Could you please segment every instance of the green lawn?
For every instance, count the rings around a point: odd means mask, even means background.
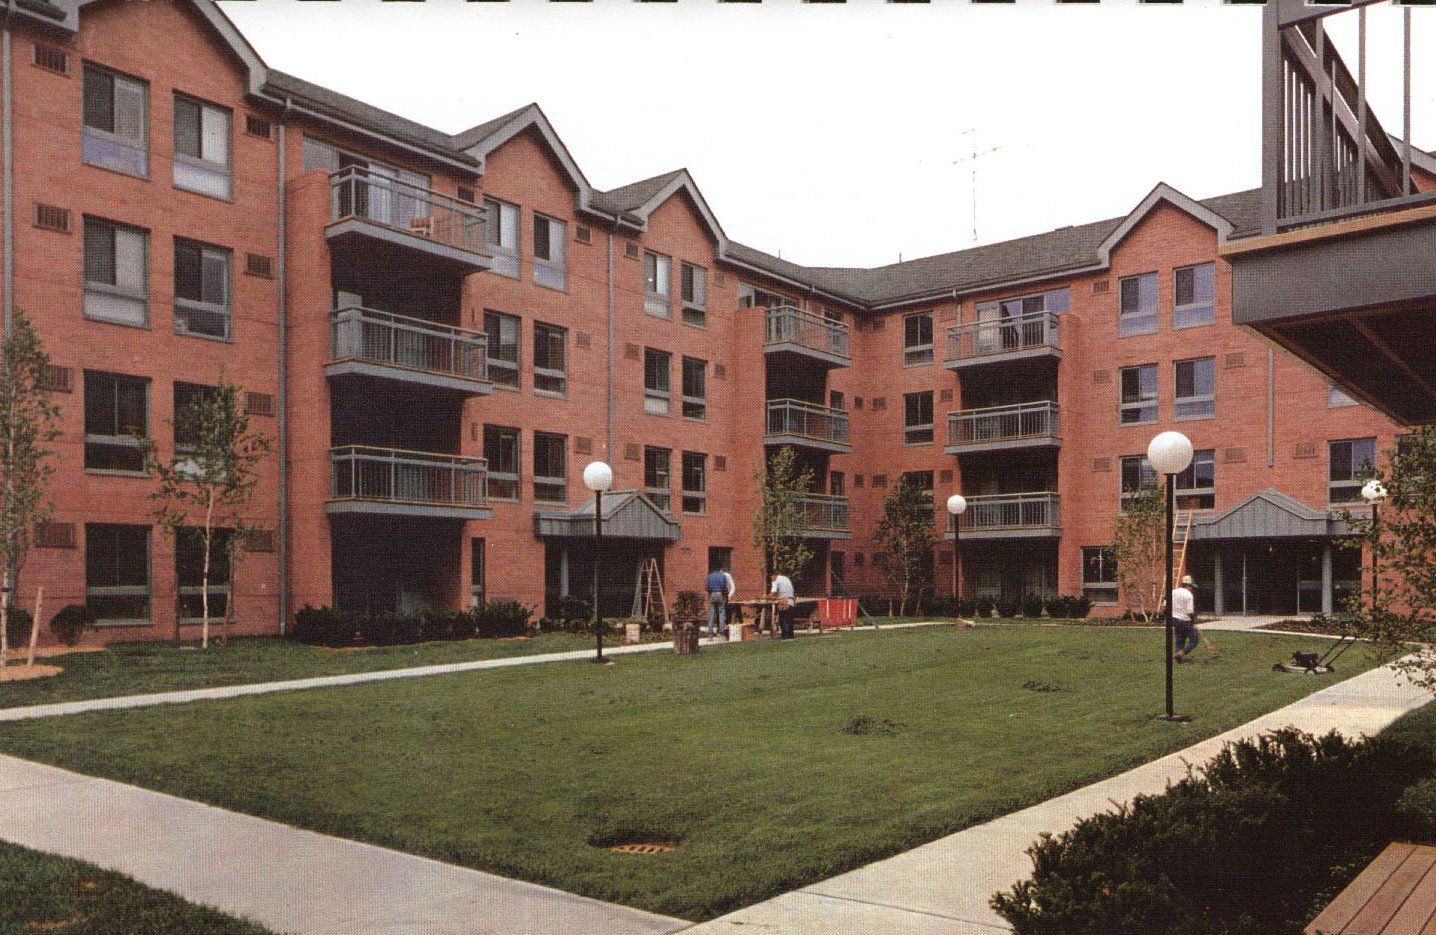
[[[169,894],[143,885],[125,876],[78,861],[40,853],[0,841],[0,935],[34,935],[43,931],[68,935],[267,935],[267,929],[205,907],[198,907]]]
[[[231,639],[226,646],[213,641],[208,649],[199,650],[194,640],[177,647],[168,642],[120,644],[101,651],[76,652],[36,660],[63,668],[59,675],[24,681],[0,681],[0,708],[228,685],[296,679],[593,648],[593,638],[568,634],[545,634],[534,638],[484,639],[350,650],[339,650],[303,645],[272,637]],[[18,670],[21,666],[13,661],[9,669]]]
[[[694,920],[767,898],[1094,781],[1233,727],[1333,682],[1336,677],[1287,675],[1270,670],[1312,639],[1243,633],[1213,633],[1224,654],[1176,667],[1176,710],[1196,717],[1185,726],[1150,719],[1163,707],[1162,632],[1154,630],[1013,625],[960,631],[945,626],[746,643],[679,657],[667,653],[617,658],[613,666],[559,663],[0,725],[0,750],[307,827]],[[651,856],[617,854],[593,845],[630,837],[675,842],[675,851]],[[1361,647],[1343,657],[1341,678],[1374,664]]]

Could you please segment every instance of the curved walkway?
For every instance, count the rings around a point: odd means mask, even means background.
[[[1431,698],[1403,683],[1390,669],[1377,669],[1341,682],[1235,730],[1108,780],[705,923],[696,924],[295,828],[123,784],[0,755],[0,839],[112,868],[156,887],[294,935],[531,935],[760,932],[768,935],[996,935],[1007,928],[987,904],[990,895],[1030,875],[1025,849],[1041,832],[1061,832],[1078,820],[1144,793],[1157,793],[1233,740],[1290,724],[1314,733],[1371,734]],[[590,657],[578,652],[115,699],[0,710],[0,718],[38,717],[78,711],[187,701],[363,681]],[[671,647],[671,643],[606,649],[614,653],[654,651]]]

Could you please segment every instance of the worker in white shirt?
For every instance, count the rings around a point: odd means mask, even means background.
[[[1188,575],[1183,577],[1179,586],[1172,591],[1170,604],[1177,649],[1174,654],[1175,661],[1182,662],[1188,653],[1195,649],[1200,640],[1195,623],[1195,603],[1192,589],[1195,585],[1191,577]]]

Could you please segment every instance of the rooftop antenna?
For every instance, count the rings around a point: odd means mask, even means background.
[[[981,157],[1002,149],[1001,145],[980,151],[978,150],[977,133],[976,127],[963,131],[962,135],[972,135],[972,150],[971,155],[955,161],[952,165],[959,165],[965,163],[971,163],[971,171],[972,195],[971,199],[972,217],[972,246],[978,246],[977,207],[977,160]]]

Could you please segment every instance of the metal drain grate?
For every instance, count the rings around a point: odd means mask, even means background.
[[[638,843],[627,843],[609,847],[610,851],[618,853],[639,854],[654,854],[672,851],[675,846],[670,843],[648,842],[640,842]]]

